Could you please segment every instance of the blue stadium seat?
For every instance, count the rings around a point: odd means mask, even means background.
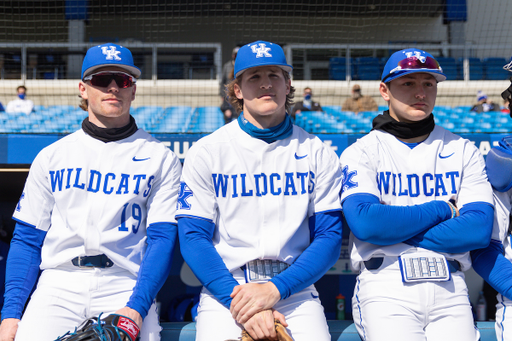
[[[443,69],[443,73],[447,76],[447,80],[458,80],[462,79],[462,76],[460,75],[458,66],[456,61],[455,58],[449,57],[437,57],[436,59],[442,68]]]
[[[484,79],[484,74],[483,65],[482,61],[478,58],[472,57],[473,58],[469,58],[469,71],[470,75],[469,76],[470,80],[480,80]],[[459,58],[458,61],[460,65],[461,69],[461,74],[463,75],[462,67],[464,58]]]
[[[380,80],[381,74],[379,63],[379,59],[375,57],[359,57],[354,60],[355,71],[355,75],[354,79],[363,80]]]
[[[192,117],[187,127],[186,131],[190,132],[199,133],[208,133],[212,132],[216,130],[224,125],[224,118],[222,112],[218,106],[210,106],[208,107],[199,107],[194,110]]]
[[[346,80],[346,74],[347,70],[346,65],[346,58],[344,57],[334,57],[329,59],[329,79],[332,80]],[[351,64],[351,78],[354,78],[354,68]]]
[[[484,79],[489,80],[507,80],[512,74],[508,71],[503,69],[503,66],[509,62],[504,58],[498,58],[494,57],[492,58],[486,58],[483,60],[484,72]]]
[[[154,123],[150,131],[163,133],[168,132],[186,132],[186,127],[191,118],[193,112],[193,108],[189,106],[174,106],[165,108],[159,120]]]

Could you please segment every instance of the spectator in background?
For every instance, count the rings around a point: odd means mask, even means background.
[[[361,87],[356,83],[352,88],[351,93],[351,97],[346,99],[342,107],[342,111],[351,111],[357,114],[358,113],[364,111],[378,111],[378,105],[372,97],[368,96],[363,96],[361,92]]]
[[[18,99],[9,102],[6,109],[6,113],[23,113],[29,115],[33,111],[34,105],[31,100],[26,99],[26,94],[27,90],[25,86],[22,85],[17,87],[17,93]]]
[[[224,117],[225,125],[238,117],[238,114],[226,98],[226,91],[225,87],[234,77],[234,64],[239,48],[240,47],[235,47],[232,51],[232,57],[230,61],[226,62],[223,66],[221,82],[219,91],[219,95],[221,96],[222,103],[220,108],[223,113]]]
[[[295,115],[302,112],[303,111],[322,111],[322,109],[321,105],[317,102],[312,101],[312,89],[308,87],[307,86],[304,90],[303,97],[303,101],[299,102],[296,103],[293,108],[291,116],[294,120],[295,119]]]
[[[490,100],[489,100],[487,96],[483,91],[479,90],[477,93],[477,103],[472,107],[470,111],[473,111],[479,113],[493,111],[499,111],[499,106],[495,104]]]

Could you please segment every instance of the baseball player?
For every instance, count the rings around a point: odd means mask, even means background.
[[[181,162],[170,150],[137,126],[129,111],[136,92],[136,79],[142,72],[134,65],[131,51],[113,43],[91,47],[84,58],[79,89],[82,100],[81,107],[87,109],[88,117],[82,122],[82,129],[59,140],[41,151],[32,164],[23,193],[13,215],[17,222],[8,257],[5,301],[0,329],[0,340],[53,340],[79,325],[83,320],[103,313],[103,317],[115,313],[129,317],[141,328],[141,340],[159,340],[160,329],[154,298],[166,279],[169,271],[177,227],[174,217],[181,173]],[[23,309],[36,280],[39,270],[43,271],[23,315]]]
[[[243,326],[254,339],[268,338],[275,339],[274,316],[281,321],[295,341],[310,340],[330,341],[327,324],[318,293],[313,284],[338,260],[341,247],[341,207],[339,199],[341,172],[336,154],[318,139],[293,124],[288,113],[294,91],[290,79],[291,66],[287,64],[282,47],[271,42],[257,41],[240,48],[235,63],[235,78],[228,86],[228,95],[237,111],[241,112],[239,118],[200,140],[190,149],[185,159],[177,211],[178,228],[182,255],[204,286],[200,299],[196,328],[198,341],[236,339],[240,337]]]
[[[352,300],[354,321],[362,340],[478,340],[480,333],[475,329],[463,271],[471,267],[469,251],[487,246],[490,241],[493,211],[492,190],[486,176],[484,161],[479,151],[471,142],[435,125],[433,111],[437,94],[437,84],[446,79],[439,64],[430,54],[418,49],[406,49],[394,53],[385,64],[380,85],[380,93],[390,108],[374,119],[372,131],[347,148],[340,157],[343,175],[341,202],[346,221],[352,232],[350,239],[352,266],[360,271]]]
[[[512,262],[511,231],[512,186],[512,135],[508,135],[501,140],[498,146],[490,150],[486,159],[486,167],[490,182],[493,188],[495,204],[495,212],[493,230],[491,242],[487,248],[473,251],[471,253],[474,269],[479,274],[493,287],[498,291],[497,300],[495,326],[497,339],[503,341],[512,340],[512,316],[510,312],[512,308]],[[502,93],[503,99],[509,101],[509,108],[512,97],[512,85]],[[503,67],[507,70],[512,71],[512,57],[511,62]]]

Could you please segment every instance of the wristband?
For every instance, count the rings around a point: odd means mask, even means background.
[[[449,205],[452,212],[452,214],[451,218],[455,218],[456,216],[456,211],[457,213],[456,209],[455,202],[453,199],[449,199],[451,200],[447,201],[448,205]]]

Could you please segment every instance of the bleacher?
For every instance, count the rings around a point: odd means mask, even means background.
[[[154,106],[142,106],[130,109],[139,127],[151,133],[210,133],[221,127],[224,123],[223,115],[219,108],[211,106],[203,107],[177,106],[168,107]],[[66,134],[78,130],[87,113],[79,108],[67,105],[55,106],[37,106],[31,115],[0,113],[0,133],[25,133],[36,134],[53,133]],[[355,134],[366,133],[371,130],[373,118],[388,108],[384,106],[379,107],[379,111],[355,113],[341,110],[341,106],[323,106],[323,112],[304,112],[296,114],[295,123],[310,133],[317,133]],[[434,113],[436,123],[455,133],[505,133],[512,132],[512,121],[508,113],[496,112],[477,113],[470,111],[470,106],[435,106]]]
[[[214,131],[224,124],[223,115],[219,107],[203,107],[175,106],[171,107],[151,106],[141,106],[136,108],[132,108],[130,113],[136,120],[138,126],[151,133],[209,133]],[[32,134],[45,133],[60,133],[65,134],[73,132],[79,129],[83,120],[88,114],[80,108],[65,105],[61,106],[36,106],[34,111],[29,115],[0,112],[0,133],[28,133]]]

